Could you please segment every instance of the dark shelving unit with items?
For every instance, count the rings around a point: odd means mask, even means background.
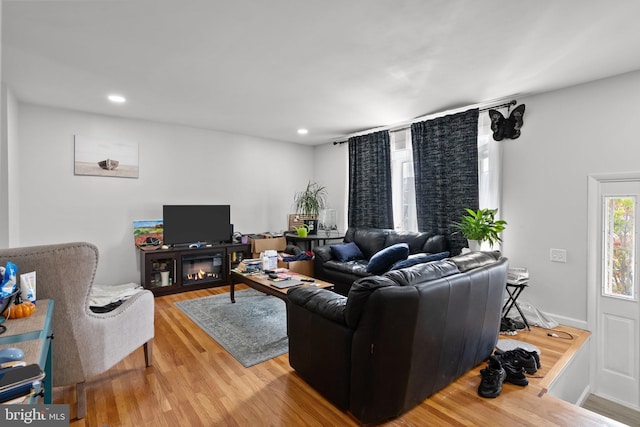
[[[140,250],[140,262],[141,282],[144,288],[152,291],[156,296],[226,285],[230,285],[230,270],[236,267],[242,259],[250,257],[250,248],[248,244],[231,243],[206,246],[195,248],[181,248],[159,249],[151,251],[145,250]]]

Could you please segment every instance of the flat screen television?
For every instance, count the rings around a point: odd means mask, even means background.
[[[171,245],[179,245],[197,243],[216,244],[231,241],[230,205],[163,205],[163,214],[164,244]]]

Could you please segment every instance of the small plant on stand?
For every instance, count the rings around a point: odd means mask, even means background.
[[[498,234],[505,229],[507,222],[503,220],[496,220],[496,216],[498,209],[479,209],[476,211],[468,208],[464,208],[468,215],[464,215],[460,218],[460,222],[456,222],[452,223],[452,227],[456,229],[468,240],[470,250],[475,251],[480,250],[480,246],[483,241],[487,241],[492,248],[494,244],[502,241]]]
[[[326,207],[326,200],[327,194],[326,187],[320,185],[309,180],[305,189],[302,191],[295,194],[294,200],[296,207],[296,213],[303,215],[305,218],[305,222],[309,227],[309,234],[316,234],[317,230],[318,215],[320,211]]]

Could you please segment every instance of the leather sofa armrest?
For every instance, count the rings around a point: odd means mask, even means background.
[[[318,246],[314,247],[313,251],[316,258],[318,258],[323,261],[321,262],[326,262],[332,259],[333,257],[330,245],[321,245],[323,246]]]
[[[345,315],[344,317],[347,297],[325,289],[316,289],[308,287],[296,287],[288,290],[287,295],[290,304],[294,304],[302,307],[309,311],[340,324],[346,325]]]

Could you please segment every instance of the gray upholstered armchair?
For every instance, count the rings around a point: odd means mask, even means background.
[[[53,329],[55,337],[53,344],[53,386],[76,384],[77,419],[84,418],[86,414],[86,396],[84,384],[87,379],[105,372],[139,347],[143,345],[146,367],[152,364],[152,340],[154,336],[154,300],[151,291],[143,291],[133,296],[113,311],[100,314],[92,312],[89,307],[89,295],[98,263],[98,250],[94,245],[80,242],[8,249],[0,249],[0,265],[4,265],[8,259],[18,265],[19,274],[36,270],[37,276],[36,299],[54,299]]]

